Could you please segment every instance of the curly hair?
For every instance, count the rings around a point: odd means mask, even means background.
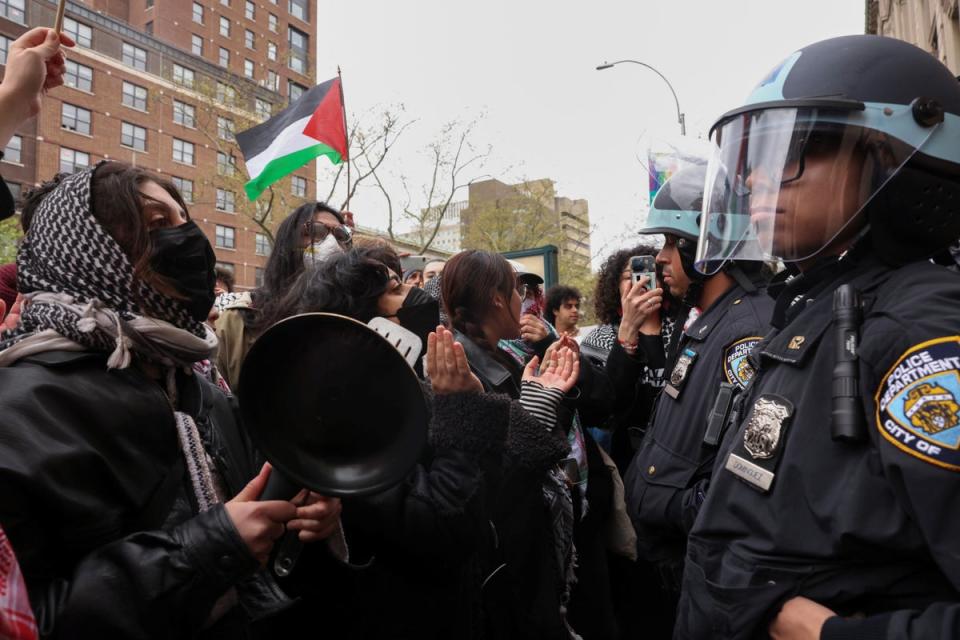
[[[546,292],[546,299],[544,311],[544,318],[552,324],[556,325],[556,313],[567,300],[574,299],[579,302],[582,298],[580,291],[576,288],[564,285],[555,285]]]
[[[641,255],[656,255],[659,251],[653,244],[639,244],[632,247],[620,250],[607,257],[600,270],[598,277],[594,295],[594,306],[598,321],[603,324],[617,324],[622,314],[621,305],[620,282],[622,273],[626,267],[630,257]]]

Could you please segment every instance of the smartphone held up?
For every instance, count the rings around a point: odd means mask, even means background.
[[[656,265],[655,256],[645,255],[634,256],[629,259],[629,263],[631,272],[631,280],[634,285],[643,278],[647,278],[645,286],[648,291],[651,290],[657,286],[656,279]]]

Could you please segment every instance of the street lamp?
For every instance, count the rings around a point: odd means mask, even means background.
[[[676,94],[671,84],[662,73],[650,65],[636,60],[627,59],[629,60],[622,60],[611,63],[606,62],[596,67],[596,70],[603,70],[608,69],[618,64],[625,63],[631,63],[643,66],[651,70],[661,77],[667,85],[671,92],[674,98],[676,106],[678,121],[680,125],[681,135],[685,136],[685,116],[680,110],[679,102]]]

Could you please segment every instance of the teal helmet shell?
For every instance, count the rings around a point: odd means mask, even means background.
[[[638,232],[643,235],[658,234],[670,234],[696,242],[700,232],[699,227],[703,198],[703,193],[706,175],[706,165],[697,164],[683,168],[668,179],[656,194],[650,208],[646,225]]]

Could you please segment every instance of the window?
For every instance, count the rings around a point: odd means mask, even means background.
[[[307,182],[306,178],[295,175],[291,177],[291,191],[294,196],[305,198],[307,195]]]
[[[215,234],[215,239],[216,247],[230,249],[235,249],[235,228],[223,225],[216,225]]]
[[[18,23],[25,24],[25,0],[0,0],[0,15]]]
[[[173,141],[173,160],[177,162],[190,165],[194,165],[194,145],[190,142],[174,138]]]
[[[263,286],[264,278],[264,269],[260,267],[255,267],[255,287],[259,288]]]
[[[254,68],[255,66],[253,61],[248,59],[244,59],[244,73],[245,77],[252,79],[254,78]]]
[[[220,175],[233,176],[235,172],[236,158],[233,154],[229,154],[217,151],[217,170]]]
[[[272,42],[268,42],[267,47],[267,56],[269,60],[273,61],[277,61],[277,47],[276,43]]]
[[[271,90],[275,91],[279,91],[279,77],[277,73],[272,70],[267,70],[267,85]]]
[[[246,29],[245,32],[245,37],[244,39],[245,43],[245,47],[249,49],[255,49],[255,35],[253,31]]]
[[[229,7],[230,5],[230,0],[219,0],[221,5]]]
[[[245,18],[249,20],[255,20],[255,3],[249,0],[246,0],[245,5]]]
[[[66,69],[64,80],[65,85],[71,87],[88,92],[92,92],[93,69],[73,61],[67,60],[65,65]]]
[[[122,85],[122,104],[143,111],[147,111],[147,102],[148,92],[146,88],[124,81]]]
[[[233,120],[218,115],[217,122],[218,138],[228,141],[234,141],[234,124]]]
[[[147,51],[128,43],[124,42],[122,45],[122,62],[139,70],[146,71],[147,65]]]
[[[91,113],[89,110],[66,103],[62,103],[61,123],[61,127],[68,130],[87,135],[91,135]]]
[[[220,35],[226,37],[230,37],[231,24],[229,19],[225,17],[221,16],[219,19],[219,31]]]
[[[278,20],[277,16],[272,13],[268,15],[268,27],[270,31],[275,33],[278,32]]]
[[[218,188],[216,191],[216,208],[219,210],[232,213],[235,212],[235,192]]]
[[[60,164],[59,171],[66,173],[73,173],[90,165],[90,157],[88,153],[62,147],[60,151]]]
[[[290,55],[288,63],[289,68],[299,73],[306,74],[307,65],[309,38],[307,34],[292,27],[288,29],[288,42],[290,50]]]
[[[191,36],[191,51],[194,55],[203,56],[203,45],[204,41],[202,37],[193,33]]]
[[[258,98],[255,98],[255,112],[258,118],[265,119],[269,118],[271,114],[272,110],[272,105],[271,103]]]
[[[216,95],[217,101],[222,102],[220,103],[231,105],[235,103],[236,99],[236,91],[234,87],[217,81]]]
[[[199,3],[193,1],[192,10],[192,19],[194,23],[200,24],[204,24],[204,7]]]
[[[63,31],[72,37],[79,46],[92,47],[92,31],[91,27],[68,17],[64,17],[63,24]]]
[[[154,0],[146,0],[146,8],[148,9],[153,7],[154,5]]]
[[[195,114],[195,106],[176,100],[173,101],[173,118],[174,122],[193,129],[196,125]]]
[[[0,35],[0,64],[6,65],[7,54],[9,46],[12,41],[11,39],[5,36]]]
[[[185,203],[189,204],[193,203],[193,181],[174,176],[170,179],[181,195]]]
[[[190,88],[193,88],[195,80],[195,75],[193,70],[175,63],[173,66],[173,80],[177,83]]]
[[[295,82],[288,80],[288,91],[289,101],[292,103],[299,99],[307,89],[306,87]]]
[[[129,147],[139,151],[146,151],[146,140],[147,132],[145,128],[126,122],[122,122],[121,141],[121,146]]]
[[[12,163],[21,163],[22,141],[22,137],[18,135],[11,136],[11,138],[3,152],[4,154],[3,160]]]
[[[229,67],[230,58],[230,54],[229,50],[223,47],[219,47],[219,64],[224,67]]]
[[[289,12],[295,17],[303,21],[308,21],[308,5],[307,0],[289,0]]]
[[[255,254],[261,256],[268,256],[270,253],[270,243],[267,235],[260,233],[255,233]]]

